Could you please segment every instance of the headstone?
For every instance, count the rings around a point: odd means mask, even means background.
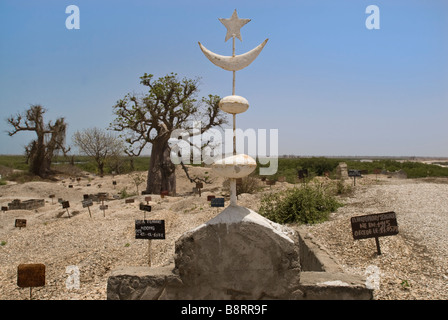
[[[208,195],[207,197],[207,201],[212,201],[210,200],[215,199],[215,196],[213,195]]]
[[[340,163],[339,163],[336,169],[336,175],[339,179],[344,180],[350,179],[349,178],[348,173],[347,164],[343,162],[342,162]]]
[[[134,203],[135,200],[133,199],[125,199],[125,203],[127,204],[130,203]]]
[[[175,257],[176,274],[180,275],[182,284],[188,292],[187,299],[215,299],[220,300],[235,299],[256,300],[264,297],[268,299],[290,299],[292,292],[296,291],[299,286],[300,276],[300,265],[298,248],[286,232],[287,228],[274,223],[251,210],[240,206],[229,206],[216,217],[181,236],[176,242]]]

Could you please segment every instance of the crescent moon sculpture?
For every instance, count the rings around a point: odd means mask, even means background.
[[[212,63],[221,68],[225,70],[232,71],[238,71],[246,67],[252,63],[257,57],[260,53],[266,44],[269,39],[267,39],[255,48],[248,52],[240,55],[232,56],[225,56],[214,53],[206,48],[199,41],[198,43],[201,49],[204,54]]]
[[[241,178],[248,175],[255,170],[257,165],[255,160],[248,155],[236,153],[236,115],[246,111],[249,106],[248,101],[243,97],[235,95],[235,78],[236,72],[250,65],[256,59],[267,43],[268,39],[265,40],[259,45],[250,51],[240,55],[235,55],[235,37],[242,41],[240,30],[244,25],[251,21],[250,19],[240,19],[235,10],[230,19],[219,19],[223,25],[227,28],[226,41],[231,38],[233,39],[233,52],[232,56],[225,56],[217,54],[209,50],[198,41],[200,49],[210,62],[219,67],[225,70],[233,72],[233,78],[232,95],[222,98],[219,103],[219,107],[222,111],[232,114],[233,118],[233,156],[227,156],[223,159],[215,161],[212,166],[213,170],[219,175],[230,179],[230,204],[237,207],[236,179]]]

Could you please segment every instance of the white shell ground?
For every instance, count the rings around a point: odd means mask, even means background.
[[[233,114],[237,114],[245,112],[249,107],[249,104],[247,100],[243,97],[235,95],[230,95],[232,96],[227,96],[221,99],[219,103],[219,108],[223,111],[227,113]]]
[[[264,47],[268,40],[267,38],[265,41],[255,48],[248,52],[240,55],[232,56],[224,56],[216,54],[206,48],[198,41],[200,48],[204,54],[211,62],[217,66],[229,71],[237,71],[242,69],[246,67],[252,63],[257,57],[261,51]]]
[[[222,159],[218,160],[212,165],[212,169],[219,175],[223,177],[236,179],[244,177],[250,174],[255,170],[257,165],[254,159],[248,155],[242,154],[237,155],[229,156]]]

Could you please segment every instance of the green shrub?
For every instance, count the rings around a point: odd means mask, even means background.
[[[274,222],[282,224],[288,223],[311,224],[319,223],[328,220],[329,214],[343,205],[337,201],[335,197],[324,189],[322,185],[312,184],[307,184],[297,188],[293,188],[275,193],[271,193],[265,196],[261,200],[261,205],[259,213]]]

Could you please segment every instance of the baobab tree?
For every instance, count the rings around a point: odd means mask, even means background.
[[[53,124],[50,120],[46,125],[44,122],[44,115],[46,111],[41,105],[31,105],[29,109],[23,114],[18,114],[15,116],[10,116],[6,121],[14,128],[7,133],[12,136],[19,132],[28,131],[35,131],[37,138],[33,140],[25,147],[25,151],[29,165],[29,171],[34,174],[44,178],[48,177],[51,172],[51,163],[54,156],[61,150],[65,156],[70,149],[65,148],[65,142],[67,125],[64,118],[58,118]]]
[[[147,93],[139,97],[134,94],[128,94],[113,107],[116,118],[111,125],[112,129],[127,134],[125,141],[129,144],[128,155],[139,156],[147,144],[152,144],[147,180],[146,192],[156,194],[163,190],[176,194],[175,166],[170,159],[170,147],[168,141],[173,131],[177,129],[188,129],[193,119],[202,121],[199,135],[213,127],[222,125],[226,121],[218,105],[220,100],[219,96],[211,95],[197,102],[196,97],[198,90],[198,79],[192,79],[184,78],[180,81],[175,73],[170,74],[153,81],[153,74],[144,74],[141,78],[140,83],[150,89]]]

